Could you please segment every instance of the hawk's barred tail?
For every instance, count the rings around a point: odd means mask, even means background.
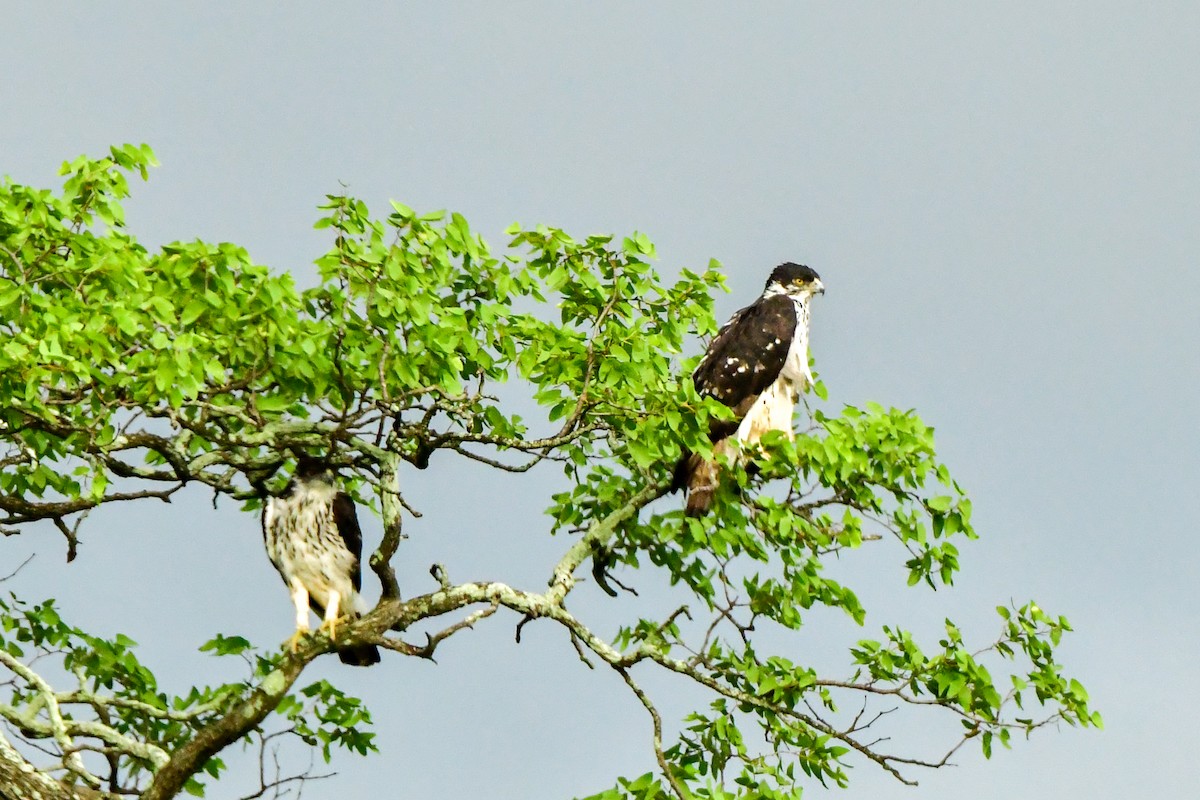
[[[706,461],[694,453],[685,452],[675,467],[670,488],[672,492],[682,489],[686,490],[687,496],[685,512],[688,517],[699,517],[707,513],[711,507],[713,495],[719,479],[719,464],[714,461]]]
[[[381,658],[378,649],[374,644],[355,647],[338,650],[338,657],[342,663],[353,666],[366,667],[380,662]]]
[[[701,517],[708,513],[711,506],[713,495],[713,489],[708,487],[695,489],[689,492],[685,508],[685,515],[689,517]]]
[[[684,449],[682,456],[676,463],[672,476],[672,481],[670,485],[670,492],[673,493],[687,488],[690,471],[690,461],[693,455],[689,450]]]

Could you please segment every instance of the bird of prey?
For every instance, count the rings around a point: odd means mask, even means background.
[[[309,632],[308,607],[324,619],[320,629],[328,629],[331,640],[336,643],[336,625],[340,614],[356,618],[369,610],[360,595],[362,538],[352,498],[337,487],[333,472],[323,460],[301,455],[294,474],[282,495],[270,498],[264,507],[262,518],[264,540],[268,556],[289,589],[295,609],[296,630],[289,643],[294,652],[299,640]],[[345,664],[367,666],[380,662],[380,656],[376,645],[339,648],[339,658]]]
[[[735,442],[743,444],[757,442],[767,430],[783,430],[791,439],[793,411],[801,393],[814,382],[808,365],[809,301],[815,294],[824,294],[824,286],[815,270],[789,261],[774,268],[759,299],[735,313],[720,330],[692,375],[698,393],[713,397],[734,411],[734,421],[714,421],[709,432],[715,457],[729,451]],[[707,512],[719,482],[719,462],[685,452],[675,469],[672,490],[687,488],[686,514],[699,517]]]

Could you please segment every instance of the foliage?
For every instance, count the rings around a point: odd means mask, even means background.
[[[909,768],[941,766],[965,742],[978,739],[984,752],[1048,722],[1100,725],[1081,684],[1063,674],[1053,651],[1068,623],[1029,604],[1000,610],[1003,631],[982,649],[969,647],[952,621],[935,647],[893,626],[851,648],[846,676],[832,678],[759,648],[758,628],[795,632],[818,606],[839,609],[860,626],[868,615],[852,588],[826,575],[826,562],[884,538],[894,541],[908,585],[947,586],[958,570],[959,545],[975,537],[970,501],[935,455],[932,430],[913,413],[875,405],[814,412],[795,438],[769,434],[753,451],[728,459],[712,514],[689,520],[665,495],[671,467],[684,449],[711,455],[707,422],[729,410],[696,394],[683,353],[689,336],[715,333],[711,295],[725,286],[718,263],[666,282],[650,264],[655,249],[645,235],[573,237],[553,227],[510,227],[508,249],[496,256],[458,213],[419,213],[397,202],[381,221],[355,198],[329,195],[316,226],[332,235],[332,248],[317,260],[320,282],[308,290],[258,264],[237,245],[179,241],[150,252],[127,231],[120,203],[128,194],[127,175],[155,164],[149,147],[124,145],[104,157],[66,163],[61,194],[5,182],[0,197],[0,521],[11,533],[36,520],[53,521],[74,557],[83,516],[99,504],[169,496],[191,482],[254,506],[280,486],[298,452],[327,452],[360,498],[383,515],[384,541],[370,559],[384,592],[373,613],[345,628],[352,643],[374,642],[400,654],[429,657],[440,641],[503,608],[562,625],[580,654],[618,671],[650,715],[658,772],[620,782],[597,797],[793,798],[805,782],[845,786],[852,759],[871,761],[907,783]],[[255,667],[247,681],[169,697],[134,657],[129,639],[103,640],[64,625],[51,605],[14,602],[3,607],[9,670],[28,669],[23,643],[57,652],[106,731],[124,738],[114,750],[128,779],[151,775],[145,797],[168,797],[221,772],[220,749],[262,734],[269,714],[327,757],[334,746],[362,753],[373,749],[362,704],[323,682],[289,691],[306,664],[332,647],[319,633],[293,654],[254,655],[244,638],[218,635],[203,649],[248,658]],[[401,468],[424,468],[443,450],[513,473],[556,462],[570,486],[550,499],[550,530],[573,537],[543,592],[495,583],[443,584],[438,592],[401,602],[391,565],[408,505],[397,489]],[[611,643],[599,638],[562,604],[588,559],[599,573],[623,567],[660,575],[690,599],[670,615],[631,618]],[[944,756],[921,760],[881,750],[872,729],[881,715],[838,713],[857,704],[904,705],[960,720],[963,733]],[[654,668],[706,689],[711,701],[670,728],[634,677]],[[30,677],[12,692],[10,714],[54,727],[47,690]],[[479,606],[418,648],[397,636],[415,622]],[[541,413],[531,423],[490,392],[505,381],[522,386]],[[64,754],[63,767],[86,780],[86,771]],[[1000,682],[991,677],[995,667],[1016,670]]]
[[[170,753],[226,713],[232,703],[277,668],[278,656],[256,655],[249,643],[240,637],[217,636],[199,648],[219,656],[242,656],[248,662],[247,679],[241,682],[190,688],[185,695],[171,695],[160,687],[154,673],[137,659],[134,641],[121,633],[110,639],[93,636],[63,621],[52,599],[32,605],[12,596],[0,600],[0,659],[17,677],[0,706],[0,716],[30,739],[70,739],[76,748],[91,747],[102,753],[121,753],[126,756],[112,763],[117,785],[134,787],[168,759]],[[327,763],[334,745],[361,754],[375,750],[371,733],[360,728],[370,726],[370,715],[361,702],[321,680],[285,696],[275,711],[289,724],[283,731],[319,748]],[[76,685],[69,691],[55,691],[21,663],[37,662],[44,673],[46,660],[52,660]],[[184,787],[192,795],[203,796],[206,779],[219,777],[226,764],[217,756],[206,761]],[[64,769],[81,776],[87,774],[82,762],[68,755],[63,760]]]

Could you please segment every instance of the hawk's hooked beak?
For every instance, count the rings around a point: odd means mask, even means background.
[[[825,288],[823,284],[820,279],[816,279],[813,284],[813,294],[825,294]]]

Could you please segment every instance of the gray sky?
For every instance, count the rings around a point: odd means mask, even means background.
[[[993,605],[1032,598],[1076,625],[1061,654],[1106,717],[1106,731],[1048,731],[986,761],[973,749],[911,791],[862,764],[845,798],[1178,797],[1195,779],[1196,726],[1181,712],[1200,704],[1198,558],[1189,495],[1200,479],[1197,352],[1200,231],[1200,4],[755,4],[755,13],[714,4],[445,4],[421,9],[322,4],[75,6],[5,3],[0,60],[0,173],[49,187],[62,160],[124,141],[151,143],[163,164],[128,204],[130,228],[148,245],[193,238],[239,242],[260,262],[304,275],[329,242],[312,228],[318,202],[344,184],[381,214],[392,197],[420,209],[456,208],[498,248],[508,222],[557,224],[576,234],[643,230],[657,243],[663,271],[724,261],[734,293],[717,300],[722,318],[754,297],[773,264],[794,259],[816,267],[829,289],[814,311],[813,349],[833,404],[873,401],[918,410],[937,430],[941,456],[973,496],[981,541],[962,547],[963,572],[953,592],[905,591],[895,552],[862,553],[836,566],[869,610],[864,636],[891,622],[933,634],[948,615],[989,636]],[[373,670],[346,670],[330,657],[315,668],[366,699],[377,717],[382,756],[337,760],[338,778],[309,787],[305,797],[470,795],[540,800],[589,793],[652,768],[648,719],[615,676],[587,673],[557,630],[531,625],[517,647],[508,617],[448,642],[437,665],[396,658]],[[38,558],[4,588],[59,600],[69,620],[100,633],[127,632],[170,689],[234,676],[194,649],[217,630],[272,644],[291,632],[288,596],[263,554],[257,520],[195,494],[168,509],[150,505],[93,515],[77,563],[64,567],[62,540],[44,529],[0,542],[0,575],[33,551]],[[556,479],[495,479],[443,456],[427,472],[407,476],[407,495],[425,512],[399,553],[406,592],[429,590],[428,564],[443,561],[455,580],[496,579],[536,589],[565,541],[547,541],[540,516]],[[819,617],[788,655],[843,664]],[[688,696],[653,681],[677,719]],[[928,733],[914,719],[893,740],[923,742]],[[238,798],[247,784],[232,779],[209,796]],[[613,621],[615,607],[596,600],[588,612]]]

